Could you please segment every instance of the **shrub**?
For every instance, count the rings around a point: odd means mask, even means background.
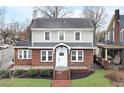
[[[1,78],[9,78],[10,77],[9,72],[9,71],[5,69],[1,69],[3,70],[0,70],[0,74]]]
[[[49,76],[50,76],[50,74],[48,70],[41,70],[40,73],[41,76],[46,76],[44,77]]]
[[[37,71],[34,69],[29,69],[28,71],[28,75],[32,77],[37,75]]]
[[[20,77],[26,72],[22,69],[19,69],[15,71],[16,75]]]

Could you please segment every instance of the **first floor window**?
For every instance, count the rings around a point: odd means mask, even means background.
[[[27,50],[22,51],[25,53],[23,53],[24,55],[25,60],[27,57]]]
[[[32,57],[32,50],[22,49],[20,50],[18,50],[18,59],[31,59]]]
[[[72,51],[72,60],[75,61],[76,61],[76,51]]]
[[[72,62],[82,62],[83,60],[84,55],[84,51],[82,50],[72,50],[71,53],[71,58]]]
[[[45,62],[49,61],[47,62],[52,61],[52,51],[50,50],[41,50],[41,61]]]
[[[20,58],[21,60],[22,56],[22,51],[20,49],[18,52],[18,58]]]

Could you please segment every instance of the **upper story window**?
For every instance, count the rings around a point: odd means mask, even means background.
[[[64,40],[65,36],[64,38],[64,32],[62,31],[60,31],[58,37],[59,35],[58,39],[59,37],[59,40]]]
[[[80,40],[81,38],[81,33],[79,32],[75,32],[75,40]]]
[[[45,37],[45,40],[50,40],[50,32],[45,32],[45,36],[44,34]]]
[[[18,59],[31,59],[32,57],[32,50],[27,50],[25,49],[21,50],[23,49],[19,50],[18,51]]]

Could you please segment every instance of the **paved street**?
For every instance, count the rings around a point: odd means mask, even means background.
[[[0,49],[0,67],[1,65],[4,66],[11,63],[13,58],[13,50],[12,46],[7,47],[9,48],[4,49]]]

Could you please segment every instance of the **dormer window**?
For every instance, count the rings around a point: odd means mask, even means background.
[[[75,40],[80,40],[81,38],[81,33],[79,32],[75,32]]]
[[[50,40],[50,32],[45,32],[45,40]]]
[[[64,40],[65,36],[64,38],[64,33],[65,32],[61,31],[58,33],[59,37],[58,36],[59,40]]]

